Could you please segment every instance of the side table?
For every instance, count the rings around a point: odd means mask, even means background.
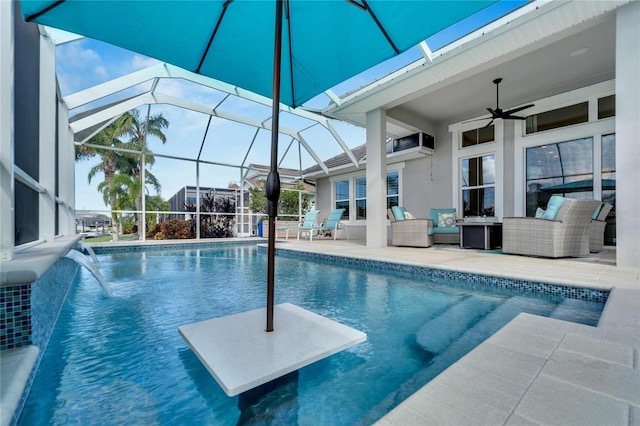
[[[455,224],[460,228],[460,248],[470,248],[487,250],[501,247],[502,241],[502,223],[498,222],[459,222]]]

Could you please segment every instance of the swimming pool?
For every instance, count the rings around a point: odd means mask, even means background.
[[[525,312],[595,325],[605,303],[501,289],[475,289],[463,282],[438,281],[404,272],[353,268],[284,256],[276,257],[276,303],[290,302],[367,333],[368,341],[300,370],[298,380],[275,390],[253,405],[239,409],[239,397],[227,397],[176,331],[180,325],[264,307],[266,252],[254,246],[229,246],[217,248],[116,253],[100,255],[101,271],[113,288],[114,298],[105,297],[96,280],[84,270],[78,273],[45,353],[19,421],[23,425],[76,423],[81,424],[267,424],[334,425],[371,424],[517,315]]]

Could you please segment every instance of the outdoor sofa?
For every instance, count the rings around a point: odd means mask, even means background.
[[[455,225],[457,218],[457,212],[455,208],[433,208],[429,210],[428,218],[433,221],[434,244],[459,244],[460,240],[460,228]]]
[[[612,205],[607,203],[601,203],[592,216],[590,227],[590,240],[589,244],[590,248],[590,252],[599,252],[603,250],[604,246],[604,235],[606,224],[605,220],[612,208]]]
[[[392,246],[429,247],[433,245],[433,221],[429,219],[425,219],[407,218],[405,209],[401,207],[395,207],[394,210],[390,209],[387,210],[387,216],[391,223],[392,235]]]
[[[587,257],[589,253],[589,244],[591,219],[597,206],[600,202],[596,200],[576,200],[552,195],[543,217],[503,217],[502,233],[503,231],[502,247],[503,253],[554,258],[565,257]]]

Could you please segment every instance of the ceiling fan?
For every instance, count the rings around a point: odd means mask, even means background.
[[[499,106],[499,85],[502,81],[502,78],[497,78],[492,81],[496,86],[496,109],[489,108],[485,108],[491,113],[491,119],[485,128],[489,127],[494,121],[496,119],[501,119],[505,120],[509,119],[516,120],[525,120],[526,117],[512,115],[523,110],[534,106],[534,104],[531,104],[515,108],[508,110],[502,110]],[[487,118],[472,120],[465,122],[484,120]]]

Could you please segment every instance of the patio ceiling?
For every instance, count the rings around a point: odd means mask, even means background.
[[[495,107],[495,87],[491,81],[499,76],[504,79],[500,87],[500,106],[505,110],[531,101],[615,78],[615,10],[629,0],[585,1],[568,2],[552,1],[537,1],[523,8],[517,17],[507,17],[445,49],[434,58],[426,57],[381,80],[350,94],[322,111],[326,115],[364,126],[366,112],[379,108],[387,110],[387,129],[392,136],[399,137],[420,131],[433,134],[435,126],[488,116],[487,107]]]

